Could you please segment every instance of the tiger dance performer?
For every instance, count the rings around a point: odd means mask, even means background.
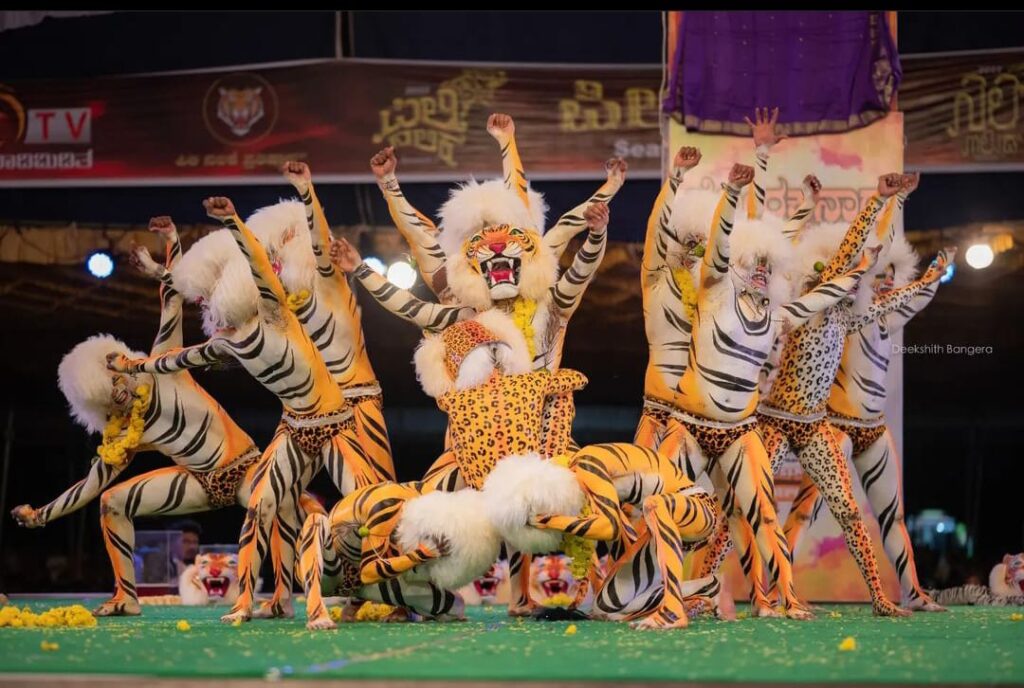
[[[600,618],[634,620],[635,628],[679,628],[688,625],[683,596],[717,594],[717,580],[702,581],[684,593],[683,556],[688,547],[702,542],[713,532],[717,510],[713,498],[689,479],[679,467],[655,451],[631,444],[598,444],[549,460],[536,454],[508,457],[496,465],[483,488],[489,515],[507,542],[522,550],[537,553],[556,549],[564,534],[585,539],[608,542],[614,562],[595,597],[595,612]],[[643,508],[639,532],[622,509],[625,504]]]
[[[421,482],[386,482],[361,488],[343,498],[327,516],[315,514],[307,518],[300,540],[300,569],[307,597],[308,630],[332,629],[336,627],[323,600],[324,593],[334,593],[401,606],[427,618],[464,618],[464,600],[452,591],[469,582],[492,565],[500,550],[499,538],[489,520],[480,517],[484,507],[482,495],[472,488],[455,492],[436,492],[431,484]]]
[[[236,359],[250,374],[283,402],[283,418],[255,477],[240,537],[239,566],[240,595],[230,612],[221,618],[226,623],[250,620],[256,580],[266,549],[271,526],[276,514],[291,515],[304,487],[323,464],[337,463],[337,453],[352,478],[343,477],[343,483],[359,487],[387,479],[365,460],[355,429],[351,407],[334,381],[321,355],[295,315],[287,307],[287,295],[261,244],[238,216],[229,198],[213,197],[203,202],[208,214],[226,227],[245,261],[226,258],[211,293],[238,306],[230,321],[204,344],[174,350],[146,359],[131,359],[123,354],[108,356],[108,367],[118,372],[168,374],[190,368],[201,368]],[[292,551],[297,530],[281,531],[284,545]],[[273,611],[280,616],[291,613],[290,596]],[[292,570],[286,567],[280,574],[291,577]],[[247,262],[251,279],[243,274]]]
[[[506,114],[495,113],[488,118],[487,131],[500,145],[504,179],[479,183],[471,182],[452,194],[452,200],[445,204],[440,213],[443,231],[453,228],[457,245],[469,234],[492,225],[510,224],[533,228],[543,235],[543,243],[549,248],[557,263],[572,238],[585,228],[582,213],[593,203],[610,203],[624,183],[627,166],[624,160],[615,158],[606,162],[607,180],[588,200],[561,216],[551,230],[543,231],[547,207],[541,194],[530,188],[516,144],[514,120]],[[402,192],[396,176],[397,160],[393,146],[381,150],[371,160],[371,167],[395,225],[411,248],[422,278],[444,305],[457,305],[460,297],[449,288],[446,264],[446,250],[435,223],[411,205]]]
[[[931,302],[938,288],[938,281],[955,256],[955,248],[948,248],[939,254],[920,281],[914,281],[918,258],[904,236],[892,238],[888,253],[881,261],[883,268],[874,278],[872,289],[861,289],[851,305],[855,324],[867,323],[846,335],[842,358],[827,401],[828,418],[845,453],[852,454],[853,464],[880,524],[885,551],[900,579],[903,605],[914,611],[943,611],[924,591],[918,580],[911,541],[904,522],[903,495],[899,456],[894,438],[885,423],[883,412],[887,398],[886,375],[891,353],[890,337]],[[820,503],[820,493],[810,476],[805,475],[785,526],[786,538],[794,552],[800,536]],[[906,197],[918,186],[918,175],[904,175],[902,183],[879,226],[893,236],[899,225]],[[887,314],[871,317],[882,309],[889,310]],[[896,311],[886,306],[896,300]]]
[[[261,451],[213,398],[199,386],[186,369],[164,376],[140,371],[132,375],[107,371],[106,356],[113,351],[119,356],[136,359],[144,357],[110,335],[97,335],[77,345],[62,359],[58,371],[60,388],[69,402],[74,420],[91,432],[103,432],[103,439],[88,475],[45,506],[37,509],[23,504],[11,512],[20,525],[35,529],[84,507],[101,493],[101,531],[115,576],[115,595],[95,609],[96,616],[141,615],[136,587],[134,561],[135,517],[185,514],[217,509],[234,504],[247,505]],[[151,218],[149,228],[166,242],[166,264],[157,266],[144,248],[133,251],[132,262],[147,274],[160,277],[161,324],[149,354],[158,358],[182,346],[182,295],[172,287],[168,275],[182,255],[179,240],[172,218],[164,216]],[[170,458],[177,465],[150,471],[107,489],[139,451],[154,450]]]
[[[943,589],[928,590],[928,595],[939,603],[947,605],[1006,606],[1024,606],[1024,552],[1016,555],[1006,554],[1001,562],[995,565],[991,571],[988,586],[969,584]]]
[[[790,334],[782,353],[778,373],[771,390],[758,409],[758,415],[773,462],[780,462],[791,449],[796,453],[806,474],[823,492],[826,503],[843,530],[849,550],[854,557],[868,586],[875,615],[902,616],[911,613],[894,604],[885,597],[868,533],[855,500],[843,451],[826,416],[826,402],[842,356],[842,339],[874,320],[906,305],[925,285],[921,284],[891,295],[871,305],[867,314],[857,316],[850,307],[850,299],[845,299],[814,316],[808,325]],[[877,194],[870,199],[847,231],[838,250],[820,273],[813,269],[804,279],[803,287],[827,280],[848,269],[864,245],[885,199],[895,195],[903,183],[901,175],[891,174],[880,177]],[[804,251],[802,268],[817,260],[811,251]],[[883,247],[889,242],[882,230]]]
[[[301,197],[301,201],[286,201],[258,210],[246,220],[246,224],[264,247],[288,295],[288,304],[322,355],[329,371],[353,409],[359,451],[364,455],[350,470],[346,485],[341,455],[335,454],[326,469],[343,495],[352,490],[352,471],[366,464],[373,466],[373,475],[394,479],[395,473],[383,411],[382,391],[369,359],[361,323],[360,309],[345,275],[336,270],[327,255],[332,237],[324,212],[315,192],[309,167],[302,162],[285,162],[281,171]]]
[[[658,450],[683,466],[691,477],[709,470],[713,481],[727,498],[722,510],[729,515],[736,506],[751,528],[762,556],[767,560],[784,596],[784,611],[791,618],[810,618],[810,613],[798,600],[793,589],[790,554],[776,517],[770,466],[754,413],[758,399],[757,379],[775,338],[780,322],[785,331],[798,328],[817,312],[839,301],[858,281],[876,254],[867,254],[855,269],[826,283],[793,302],[785,304],[788,244],[781,235],[780,222],[748,221],[736,225],[733,237],[735,210],[741,189],[753,180],[754,169],[743,165],[734,165],[717,208],[702,265],[687,367],[679,381],[667,421],[669,431]]]

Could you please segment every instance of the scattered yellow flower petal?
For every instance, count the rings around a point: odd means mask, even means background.
[[[387,604],[370,602],[365,602],[358,610],[355,617],[357,621],[377,621],[385,618],[395,611],[395,607]]]
[[[575,624],[571,624],[566,628],[565,633],[565,635],[575,635],[577,632],[577,627]]]
[[[189,623],[185,620],[179,620],[176,625],[177,630],[184,632],[190,631],[191,627]]]
[[[92,613],[79,604],[69,606],[55,607],[36,615],[27,607],[20,609],[14,606],[3,607],[0,611],[0,628],[8,627],[22,628],[83,627],[93,627],[98,623]]]
[[[1010,619],[1013,621],[1020,621],[1024,620],[1024,614],[1020,613],[1014,613],[1010,615]]]
[[[829,618],[836,619],[841,618],[843,614],[837,611],[831,611],[829,614]]]
[[[846,637],[838,646],[839,651],[853,651],[857,649],[857,645],[856,640],[852,637]]]
[[[231,624],[232,627],[240,627],[243,623],[241,618],[236,618]]]
[[[568,607],[572,605],[574,598],[565,593],[557,593],[541,601],[541,604],[546,607]]]
[[[55,651],[59,650],[59,644],[55,642],[49,642],[44,640],[40,644],[40,648],[44,651]]]

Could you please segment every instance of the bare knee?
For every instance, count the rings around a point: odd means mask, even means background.
[[[125,495],[123,490],[109,490],[103,493],[100,498],[100,511],[102,516],[116,516],[123,515],[126,502]]]

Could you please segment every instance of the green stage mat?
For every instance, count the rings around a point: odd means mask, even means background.
[[[817,620],[806,622],[744,618],[732,623],[703,618],[682,631],[638,632],[621,623],[576,622],[576,633],[566,633],[570,623],[509,619],[502,607],[470,608],[468,622],[403,624],[347,623],[335,631],[312,633],[305,630],[302,610],[295,620],[251,622],[235,629],[217,620],[224,609],[145,606],[143,617],[98,620],[99,626],[88,629],[0,629],[0,673],[125,674],[199,679],[208,677],[402,679],[634,681],[833,682],[1024,683],[1024,621],[1012,621],[1013,608],[958,608],[948,613],[922,614],[899,620],[873,618],[867,605],[833,605],[819,608]],[[28,603],[34,611],[73,602],[93,606],[98,601],[71,599]],[[838,647],[847,636],[855,639],[857,650],[843,652]],[[187,619],[192,630],[178,631],[177,621]],[[42,641],[59,644],[58,650],[41,650]]]

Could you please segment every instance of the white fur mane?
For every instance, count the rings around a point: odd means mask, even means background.
[[[106,425],[112,402],[111,396],[113,391],[112,374],[106,367],[106,355],[114,351],[132,359],[145,358],[145,354],[131,350],[120,340],[108,334],[98,334],[74,346],[62,359],[58,367],[58,386],[68,402],[73,419],[90,432],[101,432]]]

